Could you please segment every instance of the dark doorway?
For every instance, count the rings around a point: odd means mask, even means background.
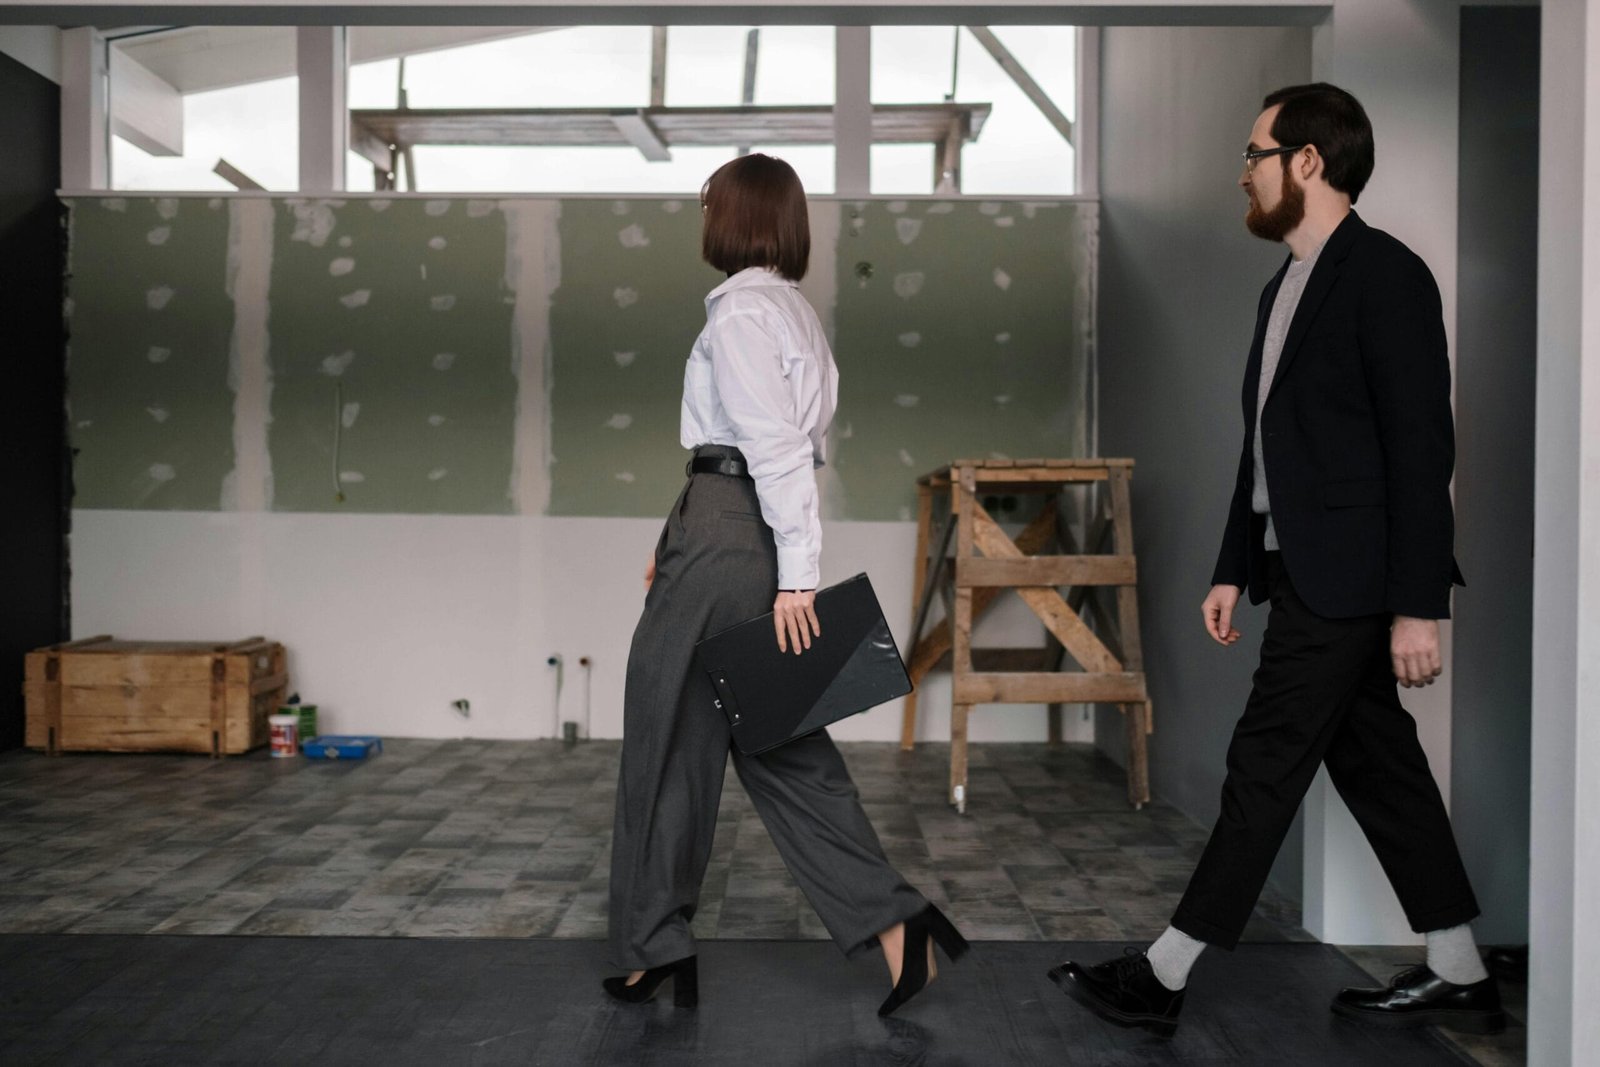
[[[64,639],[68,628],[65,572],[67,479],[64,431],[64,341],[62,329],[63,237],[59,199],[59,86],[6,56],[0,55],[0,286],[0,441],[0,490],[7,505],[0,527],[0,724],[0,749],[15,747],[23,742],[24,710],[21,692],[23,656],[27,650]]]
[[[1453,823],[1484,914],[1474,925],[1482,942],[1527,943],[1528,919],[1532,593],[1539,126],[1540,11],[1532,7],[1465,7],[1461,14],[1458,330],[1456,360],[1457,422],[1457,553],[1468,585],[1455,596],[1451,797]]]

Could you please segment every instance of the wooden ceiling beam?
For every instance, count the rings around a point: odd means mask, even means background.
[[[637,140],[651,131],[663,150],[678,146],[727,146],[745,144],[831,144],[834,137],[833,108],[827,105],[706,108],[588,109],[358,109],[351,112],[353,144],[567,146],[640,146]],[[975,141],[991,110],[990,104],[877,105],[872,110],[872,136],[875,143],[942,144],[959,122],[966,141]],[[375,156],[357,146],[363,155],[377,163]],[[372,137],[370,142],[357,141],[358,133]]]

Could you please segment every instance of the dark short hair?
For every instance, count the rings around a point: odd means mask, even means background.
[[[1325,162],[1324,176],[1331,187],[1349,195],[1353,204],[1357,201],[1374,169],[1375,150],[1372,126],[1361,104],[1348,92],[1326,82],[1282,88],[1268,95],[1263,102],[1263,111],[1282,104],[1271,128],[1271,135],[1282,145],[1310,144],[1315,146]]]
[[[703,207],[702,258],[716,269],[732,274],[752,266],[775,268],[785,278],[797,282],[805,276],[809,261],[810,235],[806,195],[797,174],[787,161],[755,152],[735,159],[717,169],[702,187],[701,200]]]

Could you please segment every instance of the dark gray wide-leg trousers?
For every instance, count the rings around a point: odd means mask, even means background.
[[[778,587],[774,534],[764,521],[752,480],[715,473],[690,474],[664,526],[656,548],[656,571],[632,640],[625,682],[624,733],[611,858],[609,910],[612,963],[632,970],[658,966],[696,952],[690,928],[710,854],[726,764],[731,753],[739,777],[792,875],[840,948],[849,956],[876,944],[876,934],[922,910],[927,900],[889,865],[836,746],[824,729],[753,757],[731,746],[730,730],[709,680],[693,668],[693,646],[701,637],[770,610]],[[702,445],[696,454],[738,454],[729,446]]]

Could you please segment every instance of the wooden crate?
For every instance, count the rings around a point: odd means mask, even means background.
[[[269,742],[268,718],[285,699],[288,683],[284,648],[280,643],[256,637],[233,643],[120,641],[105,635],[38,649],[25,656],[26,746],[55,754],[70,751],[154,752],[177,751],[220,755],[245,753]]]

